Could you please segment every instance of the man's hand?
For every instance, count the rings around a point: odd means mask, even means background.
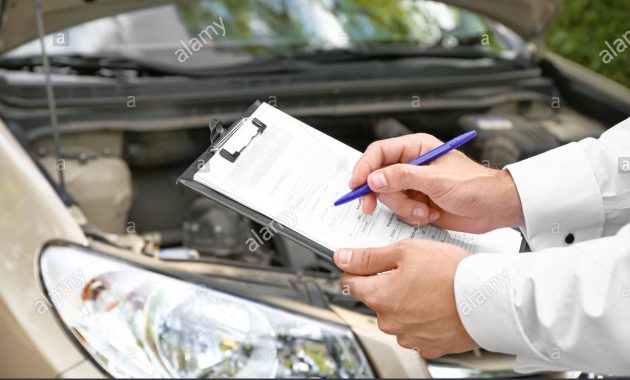
[[[424,357],[430,359],[449,353],[465,352],[477,346],[465,330],[457,312],[453,286],[455,272],[460,261],[469,255],[465,250],[455,246],[432,241],[408,239],[398,242],[386,247],[362,249],[340,249],[335,252],[334,259],[337,266],[345,272],[341,280],[342,288],[349,289],[352,295],[377,313],[379,329],[388,334],[396,335],[398,343],[403,347],[415,349]]]
[[[363,212],[372,213],[376,206],[377,198],[397,215],[402,220],[410,224],[424,225],[431,223],[440,227],[466,232],[481,233],[503,227],[515,227],[524,224],[523,211],[515,185],[508,171],[489,169],[473,161],[458,151],[451,151],[425,166],[416,166],[400,164],[411,160],[439,146],[443,143],[433,136],[425,134],[413,134],[372,143],[355,165],[349,185],[352,190],[366,182],[374,192],[361,198]]]

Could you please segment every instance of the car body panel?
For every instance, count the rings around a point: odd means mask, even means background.
[[[470,10],[500,22],[525,39],[529,39],[544,34],[549,24],[553,19],[564,0],[501,0],[485,1],[463,0],[438,0],[444,3]]]
[[[4,376],[52,377],[84,359],[58,326],[42,294],[37,276],[38,270],[35,263],[42,246],[51,239],[62,239],[83,245],[88,244],[85,235],[57,194],[5,125],[0,121],[0,322],[0,353],[0,366]]]
[[[55,31],[80,23],[130,10],[137,9],[153,5],[157,5],[168,2],[163,0],[105,0],[95,1],[73,0],[56,0],[54,1],[42,1],[42,11],[46,34]],[[35,19],[34,2],[27,0],[5,0],[0,2],[0,53],[14,48],[37,37],[37,31]]]
[[[106,378],[93,364],[93,363],[86,359],[82,362],[69,369],[61,374],[60,375],[61,378],[78,378],[87,379],[102,378]]]
[[[426,362],[415,350],[403,348],[397,344],[396,337],[392,335],[386,335],[376,328],[377,324],[376,318],[360,314],[341,307],[330,306],[336,313],[347,322],[368,354],[373,360],[378,358],[378,365],[374,366],[377,376],[384,378],[430,378],[431,374],[427,370]]]
[[[545,52],[543,59],[559,73],[559,77],[554,78],[568,100],[578,104],[582,112],[588,112],[591,116],[612,126],[630,117],[630,89],[583,66],[551,52]],[[579,97],[579,102],[572,98]]]

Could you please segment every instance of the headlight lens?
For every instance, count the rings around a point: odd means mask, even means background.
[[[349,329],[334,324],[295,314],[143,269],[77,247],[55,246],[46,249],[40,258],[41,273],[45,290],[63,322],[80,343],[109,374],[119,377],[374,377],[363,353]]]

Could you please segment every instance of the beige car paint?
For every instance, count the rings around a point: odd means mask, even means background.
[[[82,231],[57,195],[30,158],[0,120],[0,310],[1,315],[0,334],[0,371],[3,376],[54,376],[83,360],[82,355],[60,329],[49,309],[42,313],[41,303],[44,299],[40,289],[36,261],[43,244],[52,239],[62,239],[85,245],[87,241]]]
[[[430,374],[427,369],[425,360],[418,355],[416,351],[410,349],[406,349],[398,345],[395,336],[384,334],[377,327],[376,318],[364,315],[342,308],[332,305],[332,309],[349,324],[365,350],[368,352],[376,368],[375,369],[380,377],[393,378],[431,378]]]
[[[492,19],[500,22],[527,40],[533,37],[542,36],[560,8],[564,0],[504,0],[490,1],[486,0],[482,1],[462,0],[436,0],[447,4],[459,7],[484,15]]]
[[[592,89],[605,94],[616,102],[624,103],[629,110],[630,108],[630,89],[614,81],[583,66],[576,63],[551,52],[546,52],[544,57],[548,60],[573,83],[582,85],[583,87]]]

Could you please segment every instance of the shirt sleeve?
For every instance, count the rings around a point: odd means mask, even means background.
[[[574,369],[614,375],[630,375],[630,329],[627,324],[630,313],[630,224],[613,236],[578,243],[568,247],[550,248],[536,252],[517,254],[480,254],[469,256],[459,264],[455,277],[455,296],[459,314],[466,330],[477,344],[487,350],[516,355],[515,368],[518,372],[530,372]]]
[[[576,143],[572,143],[520,162],[507,166],[516,185],[524,211],[525,225],[521,228],[532,250],[569,245],[573,243],[615,234],[624,225],[630,221],[630,118],[605,132],[599,139],[586,139]]]
[[[559,148],[507,167],[513,176],[523,207],[526,225],[521,227],[534,252],[502,255],[480,253],[464,259],[458,267],[455,277],[455,296],[460,317],[470,336],[482,347],[488,350],[516,355],[515,368],[520,372],[578,369],[607,374],[630,375],[630,331],[627,327],[630,307],[630,118],[608,131],[598,139],[588,139]]]

